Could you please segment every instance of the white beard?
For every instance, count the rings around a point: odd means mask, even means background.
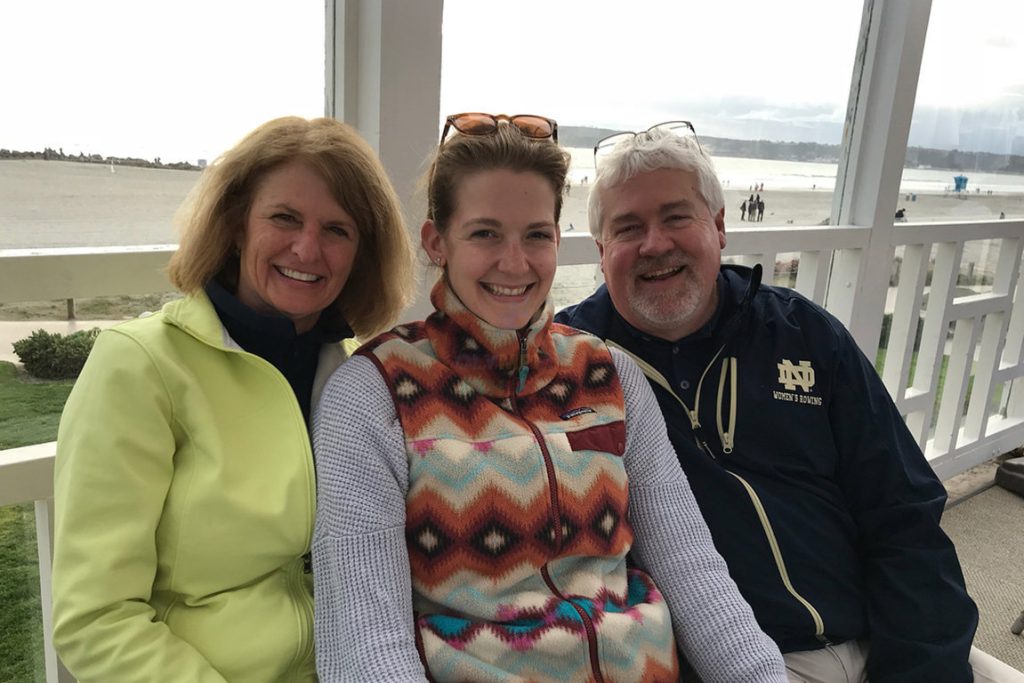
[[[630,283],[627,293],[628,303],[632,311],[646,322],[646,326],[654,330],[673,330],[685,325],[696,313],[709,294],[704,288],[691,269],[687,267],[682,274],[683,282],[679,288],[672,292],[652,294],[639,291],[635,280]]]

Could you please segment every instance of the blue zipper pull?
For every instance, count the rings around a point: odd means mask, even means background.
[[[528,366],[523,365],[519,367],[518,376],[518,383],[516,393],[520,393],[523,391],[528,374],[529,370]]]

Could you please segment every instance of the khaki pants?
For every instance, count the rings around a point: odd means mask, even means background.
[[[784,655],[787,672],[791,683],[867,683],[866,666],[868,643],[864,641],[850,641],[841,644],[810,651],[791,652]],[[969,661],[974,671],[975,683],[1024,683],[1024,674],[984,652],[972,647]]]
[[[837,645],[829,645],[817,650],[791,652],[783,655],[790,683],[867,683],[866,666],[868,650],[867,641],[847,641]]]

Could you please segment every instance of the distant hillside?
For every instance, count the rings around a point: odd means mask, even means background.
[[[0,149],[0,160],[9,159],[28,159],[66,161],[84,163],[111,164],[125,166],[182,170],[201,170],[201,166],[185,162],[163,163],[159,157],[151,161],[142,158],[104,156],[97,154],[87,154],[69,155],[64,153],[62,148],[55,150],[46,147],[43,152],[29,152]]]
[[[840,150],[839,145],[798,142],[785,142],[762,140],[744,140],[712,137],[701,135],[699,139],[702,147],[713,155],[718,156],[806,162],[837,163]],[[970,171],[1024,174],[1024,155],[1001,155],[984,152],[966,152],[916,147],[908,147],[904,166],[911,168],[930,168],[966,172]],[[610,129],[570,126],[559,126],[559,142],[566,147],[592,148],[600,139],[618,132]]]
[[[814,143],[720,138],[701,135],[700,142],[703,148],[716,156],[805,162],[838,163],[840,146]],[[907,147],[905,166],[909,168],[942,169],[960,172],[987,172],[1024,174],[1024,156],[915,147]],[[62,149],[47,148],[42,152],[25,152],[0,149],[0,159],[39,159],[145,167],[187,170],[201,170],[202,166],[184,162],[163,163],[159,157],[153,160],[104,156],[97,154],[65,155]],[[602,139],[619,131],[612,129],[575,126],[558,126],[559,141],[564,147],[592,148]]]
[[[611,129],[570,126],[565,126],[559,125],[558,129],[559,143],[566,147],[591,148],[595,146],[598,141],[619,131]]]

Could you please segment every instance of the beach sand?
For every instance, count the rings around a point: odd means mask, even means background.
[[[833,197],[832,190],[769,190],[759,193],[725,189],[726,227],[781,227],[822,225],[830,216]],[[997,220],[1002,210],[1006,219],[1024,219],[1024,194],[982,194],[969,193],[959,197],[953,194],[921,194],[901,195],[896,208],[904,208],[907,222],[955,221],[966,220]],[[590,187],[585,184],[571,187],[563,209],[562,228],[566,229],[571,222],[576,230],[587,229],[586,205]],[[740,205],[751,194],[760,194],[765,202],[763,222],[741,221]]]
[[[173,215],[199,176],[199,172],[117,166],[112,174],[109,165],[31,160],[4,160],[0,162],[0,249],[45,247],[104,246],[177,243],[178,238],[172,225]],[[725,189],[726,227],[818,226],[831,215],[832,190],[773,190],[769,187],[761,193],[766,205],[763,222],[755,223],[740,220],[740,204],[751,192],[736,189]],[[995,220],[1002,210],[1008,220],[1024,218],[1024,194],[968,194],[961,199],[951,194],[916,194],[916,201],[902,194],[896,208],[905,208],[908,221],[963,220]],[[564,203],[561,225],[563,230],[587,231],[586,206],[590,185],[575,184],[570,188]]]
[[[199,172],[117,166],[112,173],[109,165],[33,160],[4,160],[0,162],[0,249],[151,244],[173,244],[179,241],[172,224],[173,215],[199,177]],[[741,222],[739,206],[750,191],[725,189],[726,229],[818,226],[831,215],[832,190],[773,190],[769,186],[761,193],[766,205],[763,222]],[[946,220],[997,220],[1002,210],[1007,219],[1024,219],[1024,194],[971,193],[959,198],[952,194],[901,195],[896,207],[905,209],[908,222]],[[573,303],[591,292],[601,280],[598,266],[562,266],[552,292],[557,306]],[[590,185],[577,183],[571,186],[564,201],[561,223],[563,232],[588,233],[587,206]],[[974,260],[979,270],[986,269],[984,254],[976,257],[966,254],[964,263]]]
[[[0,249],[46,247],[103,246],[177,243],[178,239],[172,226],[173,215],[199,177],[199,172],[119,166],[112,173],[109,165],[37,160],[2,160],[0,164]]]

